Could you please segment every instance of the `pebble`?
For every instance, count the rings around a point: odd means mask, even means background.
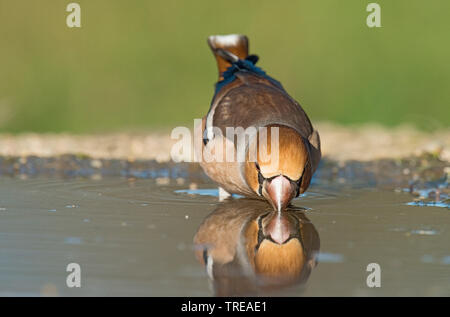
[[[101,160],[97,159],[93,159],[90,164],[92,164],[90,165],[94,168],[98,168],[97,169],[101,168],[103,164],[102,164]]]

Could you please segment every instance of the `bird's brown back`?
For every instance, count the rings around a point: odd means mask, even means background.
[[[236,74],[236,80],[223,88],[220,93],[216,95],[213,104],[217,103],[214,113],[213,126],[220,128],[225,136],[226,131],[226,127],[241,127],[245,129],[251,126],[257,128],[272,125],[283,125],[291,128],[297,131],[300,135],[306,139],[312,134],[313,130],[310,120],[299,104],[294,100],[281,88],[267,79],[255,74],[248,72],[240,72]]]

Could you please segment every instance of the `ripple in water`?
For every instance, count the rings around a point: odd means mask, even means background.
[[[323,263],[342,263],[344,262],[344,258],[343,255],[339,254],[330,253],[324,252],[320,252],[317,256],[317,261]]]
[[[411,234],[418,235],[437,235],[438,233],[438,231],[437,230],[429,229],[420,229],[416,230],[412,230],[411,233]]]
[[[414,190],[413,194],[417,195],[419,197],[417,199],[411,202],[406,203],[406,205],[410,206],[429,207],[433,207],[450,208],[450,202],[449,195],[445,191],[448,185],[449,184],[442,184],[437,187],[439,188],[427,189],[418,189]],[[406,192],[411,192],[411,189],[404,188],[403,191]]]
[[[192,195],[211,196],[215,197],[219,197],[219,193],[218,189],[187,189],[183,190],[175,190],[175,193],[182,193]],[[235,194],[232,194],[232,197],[237,198],[243,198],[243,196]]]
[[[429,207],[435,207],[450,208],[450,203],[443,202],[437,201],[430,201],[432,202],[424,201],[412,201],[414,202],[410,202],[406,203],[406,205],[411,206],[419,206],[424,207],[422,206]]]
[[[431,264],[437,264],[450,265],[450,256],[448,255],[443,257],[439,259],[439,257],[435,257],[432,255],[427,254],[422,256],[421,261],[422,263]]]

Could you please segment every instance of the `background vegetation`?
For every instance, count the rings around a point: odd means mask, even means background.
[[[208,109],[217,75],[215,62],[206,44],[206,36],[213,34],[240,33],[249,35],[251,52],[261,55],[259,65],[283,83],[288,92],[302,104],[313,121],[324,120],[347,124],[369,122],[378,122],[388,126],[411,123],[428,130],[448,127],[450,123],[450,1],[378,0],[382,8],[382,28],[370,29],[366,26],[368,0],[274,1],[155,0],[151,1],[77,0],[82,10],[82,29],[71,29],[66,26],[66,7],[72,0],[42,0],[36,1],[14,0],[0,0],[0,132],[53,132],[64,131],[80,133],[168,127],[179,124],[192,125],[192,119],[201,117]]]

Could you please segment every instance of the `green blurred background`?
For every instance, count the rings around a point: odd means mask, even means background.
[[[202,117],[208,109],[217,75],[215,61],[206,43],[207,36],[213,34],[241,33],[249,35],[251,52],[260,55],[259,66],[281,81],[290,94],[301,103],[313,121],[330,121],[346,124],[376,122],[389,126],[410,123],[428,131],[450,126],[450,1],[380,0],[382,29],[366,27],[366,5],[373,1],[353,0],[291,1],[206,1],[148,1],[80,0],[82,27],[70,29],[66,25],[66,5],[73,1],[55,0],[0,0],[0,132],[67,132],[84,133],[158,128],[193,123],[192,119]]]

